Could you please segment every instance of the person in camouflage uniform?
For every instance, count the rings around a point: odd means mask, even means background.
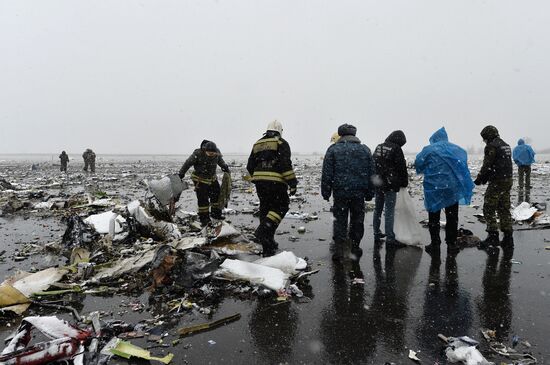
[[[201,225],[206,226],[210,221],[210,216],[215,219],[223,219],[222,214],[222,208],[218,204],[220,193],[220,185],[217,179],[216,172],[217,165],[221,167],[222,171],[229,173],[229,167],[225,162],[220,151],[213,141],[204,140],[201,144],[199,149],[195,150],[182,166],[179,172],[179,177],[183,179],[187,171],[193,166],[194,170],[191,176],[192,181],[194,182],[198,205],[198,214]]]
[[[60,171],[63,172],[67,172],[67,165],[69,161],[69,158],[65,151],[62,151],[62,152],[59,156],[61,164]]]
[[[92,151],[94,150],[87,148],[89,149],[86,149],[82,156],[84,161],[84,166],[83,170],[88,172],[88,168],[89,166],[91,172],[95,174],[95,164],[96,154]]]
[[[487,227],[488,237],[478,246],[483,249],[490,247],[496,247],[500,245],[504,247],[513,247],[513,233],[511,211],[510,193],[513,183],[513,175],[512,152],[510,146],[502,140],[496,127],[490,125],[481,130],[481,135],[486,144],[484,152],[484,159],[482,167],[474,183],[480,185],[488,183],[484,198],[483,213],[487,223]],[[497,223],[497,215],[500,221],[500,229],[504,234],[502,242],[499,242],[499,226]]]

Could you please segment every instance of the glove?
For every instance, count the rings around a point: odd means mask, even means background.
[[[323,196],[323,199],[327,201],[327,203],[330,199],[330,196]]]
[[[289,196],[293,196],[295,195],[297,190],[296,187],[291,187],[289,191]]]
[[[474,184],[478,186],[483,184],[482,183],[482,182],[480,178],[478,177],[474,180]]]

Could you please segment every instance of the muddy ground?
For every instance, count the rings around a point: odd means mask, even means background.
[[[515,334],[531,344],[530,352],[543,364],[550,363],[550,250],[546,250],[550,234],[548,230],[516,230],[513,261],[503,260],[503,254],[490,255],[475,248],[465,248],[455,258],[447,256],[444,244],[440,257],[432,257],[419,248],[410,247],[396,251],[373,248],[372,212],[367,213],[365,222],[366,230],[362,245],[364,254],[358,264],[333,265],[329,251],[332,220],[330,205],[318,195],[321,156],[295,157],[297,173],[300,177],[299,198],[291,203],[291,210],[318,214],[320,219],[308,222],[285,219],[276,238],[281,249],[293,251],[297,256],[307,257],[312,268],[321,270],[310,278],[308,287],[301,287],[306,297],[279,302],[275,296],[239,298],[232,294],[220,299],[209,315],[189,311],[165,321],[161,326],[168,335],[163,342],[169,346],[151,349],[155,355],[175,353],[174,364],[242,363],[329,363],[402,364],[413,363],[408,358],[408,349],[415,350],[424,364],[446,363],[443,347],[436,335],[458,336],[467,335],[480,341],[481,352],[489,359],[498,363],[507,359],[492,354],[481,336],[481,329],[494,329],[500,341],[510,345]],[[176,172],[183,158],[112,158],[100,158],[95,176],[83,174],[77,161],[71,163],[69,176],[63,177],[52,162],[43,162],[35,172],[30,170],[31,160],[6,160],[0,161],[0,177],[14,183],[22,184],[55,195],[68,194],[93,188],[101,190],[125,203],[135,198],[143,198],[145,191],[140,181]],[[30,243],[42,245],[59,240],[65,229],[59,213],[27,210],[0,217],[0,251],[6,251],[0,258],[0,280],[12,274],[18,269],[33,270],[65,263],[65,259],[40,253],[18,262],[12,261],[17,252]],[[83,314],[98,310],[108,317],[134,323],[159,315],[159,307],[154,294],[144,292],[136,296],[70,294],[61,300],[72,304]],[[258,219],[239,211],[251,209],[258,198],[240,181],[229,205],[238,213],[226,216],[238,229],[255,228]],[[177,328],[235,314],[242,314],[241,320],[215,330],[186,337],[175,343]],[[484,238],[484,226],[473,215],[481,211],[483,189],[477,189],[472,206],[460,208],[460,225]],[[534,168],[532,201],[549,203],[549,175],[544,166],[539,164]],[[421,219],[428,218],[422,207],[420,180],[414,175],[411,190]],[[0,338],[4,338],[18,326],[21,317],[0,318]],[[225,159],[233,164],[232,177],[238,182],[244,171],[244,157],[230,156]],[[179,201],[182,210],[193,211],[197,208],[194,192],[186,190]],[[32,307],[26,314],[55,314],[71,320],[70,314]],[[143,310],[135,311],[126,305],[130,302],[144,304]],[[154,345],[141,338],[130,341],[144,347]],[[113,357],[112,364],[128,362]],[[429,232],[424,228],[423,234],[427,245]],[[302,235],[296,230],[301,226],[307,227]],[[524,229],[527,225],[517,225],[515,229]],[[364,278],[364,284],[358,283],[356,278]],[[473,171],[479,163],[472,163]]]

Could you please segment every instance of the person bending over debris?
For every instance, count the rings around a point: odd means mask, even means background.
[[[95,164],[96,154],[92,151],[94,150],[87,148],[89,149],[86,149],[82,156],[84,161],[84,166],[83,170],[88,172],[88,168],[89,166],[91,172],[95,174]]]
[[[220,220],[223,219],[222,212],[222,207],[219,206],[220,187],[216,173],[217,166],[220,166],[223,172],[230,173],[229,167],[224,160],[220,151],[213,141],[203,140],[199,149],[195,150],[182,166],[179,172],[179,176],[182,180],[192,165],[194,169],[191,178],[195,186],[195,190],[197,198],[199,220],[204,227],[210,223],[210,217]]]
[[[385,210],[385,234],[387,238],[386,248],[399,248],[407,246],[396,240],[394,232],[394,217],[397,193],[399,192],[400,188],[408,186],[408,173],[405,158],[402,149],[406,142],[405,134],[400,130],[392,132],[386,139],[385,142],[377,146],[373,156],[376,174],[374,180],[374,184],[376,188],[375,204],[375,208],[373,216],[373,224],[375,245],[379,247],[383,236],[380,230],[382,211]]]
[[[518,204],[522,202],[530,202],[530,188],[531,166],[535,161],[535,153],[530,145],[526,144],[523,139],[519,139],[518,144],[513,151],[513,159],[518,167],[518,183],[519,187],[518,196]],[[524,181],[525,183],[525,190],[524,187]]]
[[[440,236],[440,213],[444,208],[447,221],[445,229],[446,233],[445,239],[449,253],[457,253],[458,214],[459,204],[465,205],[470,204],[474,186],[471,177],[467,162],[467,152],[462,148],[448,141],[448,136],[444,127],[434,133],[430,139],[430,145],[426,146],[416,157],[415,164],[417,174],[424,174],[424,203],[429,215],[429,230],[431,238],[431,244],[425,247],[426,252],[438,254],[441,241]]]
[[[297,179],[292,165],[290,145],[282,137],[282,124],[276,120],[269,123],[265,135],[254,144],[246,166],[251,177],[251,181],[255,184],[260,204],[260,223],[255,232],[256,239],[263,247],[263,256],[273,256],[279,247],[274,239],[275,231],[289,209],[289,195],[296,194]]]
[[[484,159],[482,167],[475,181],[476,186],[488,183],[484,198],[483,213],[487,223],[487,228],[488,236],[478,247],[484,250],[490,246],[495,247],[501,245],[504,247],[513,247],[513,230],[512,226],[510,194],[513,183],[513,173],[512,154],[510,146],[502,140],[496,127],[490,125],[481,130],[481,135],[486,145],[484,152]],[[497,223],[497,214],[500,221],[500,228],[504,235],[502,242],[499,242],[499,226]]]
[[[62,172],[67,172],[67,165],[69,161],[69,158],[66,152],[65,151],[61,151],[63,152],[59,155],[61,165],[60,170]]]
[[[333,234],[334,244],[333,260],[338,261],[343,260],[344,248],[348,234],[348,212],[350,221],[349,236],[352,245],[351,252],[357,260],[362,254],[360,245],[364,232],[365,200],[371,200],[374,194],[372,179],[374,172],[374,165],[370,149],[356,137],[357,128],[352,125],[344,124],[338,128],[338,133],[341,137],[336,143],[329,147],[325,155],[322,170],[321,192],[324,199],[328,201],[332,193],[334,200],[333,210],[334,220]]]

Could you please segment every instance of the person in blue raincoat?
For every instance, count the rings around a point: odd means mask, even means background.
[[[524,139],[519,139],[518,144],[513,151],[513,159],[515,163],[518,167],[518,183],[519,187],[518,198],[518,202],[530,202],[530,191],[531,187],[530,184],[531,166],[535,161],[535,153],[531,146],[525,143]]]
[[[474,184],[467,163],[467,152],[461,147],[449,142],[447,133],[444,127],[434,133],[430,139],[430,145],[426,146],[416,157],[415,163],[416,173],[424,175],[424,199],[425,207],[429,214],[429,229],[432,243],[426,247],[426,251],[430,253],[438,250],[441,242],[440,235],[440,212],[444,208],[447,221],[445,231],[448,250],[456,251],[456,245],[458,226],[458,208],[459,204],[465,205],[470,203],[473,193]]]

